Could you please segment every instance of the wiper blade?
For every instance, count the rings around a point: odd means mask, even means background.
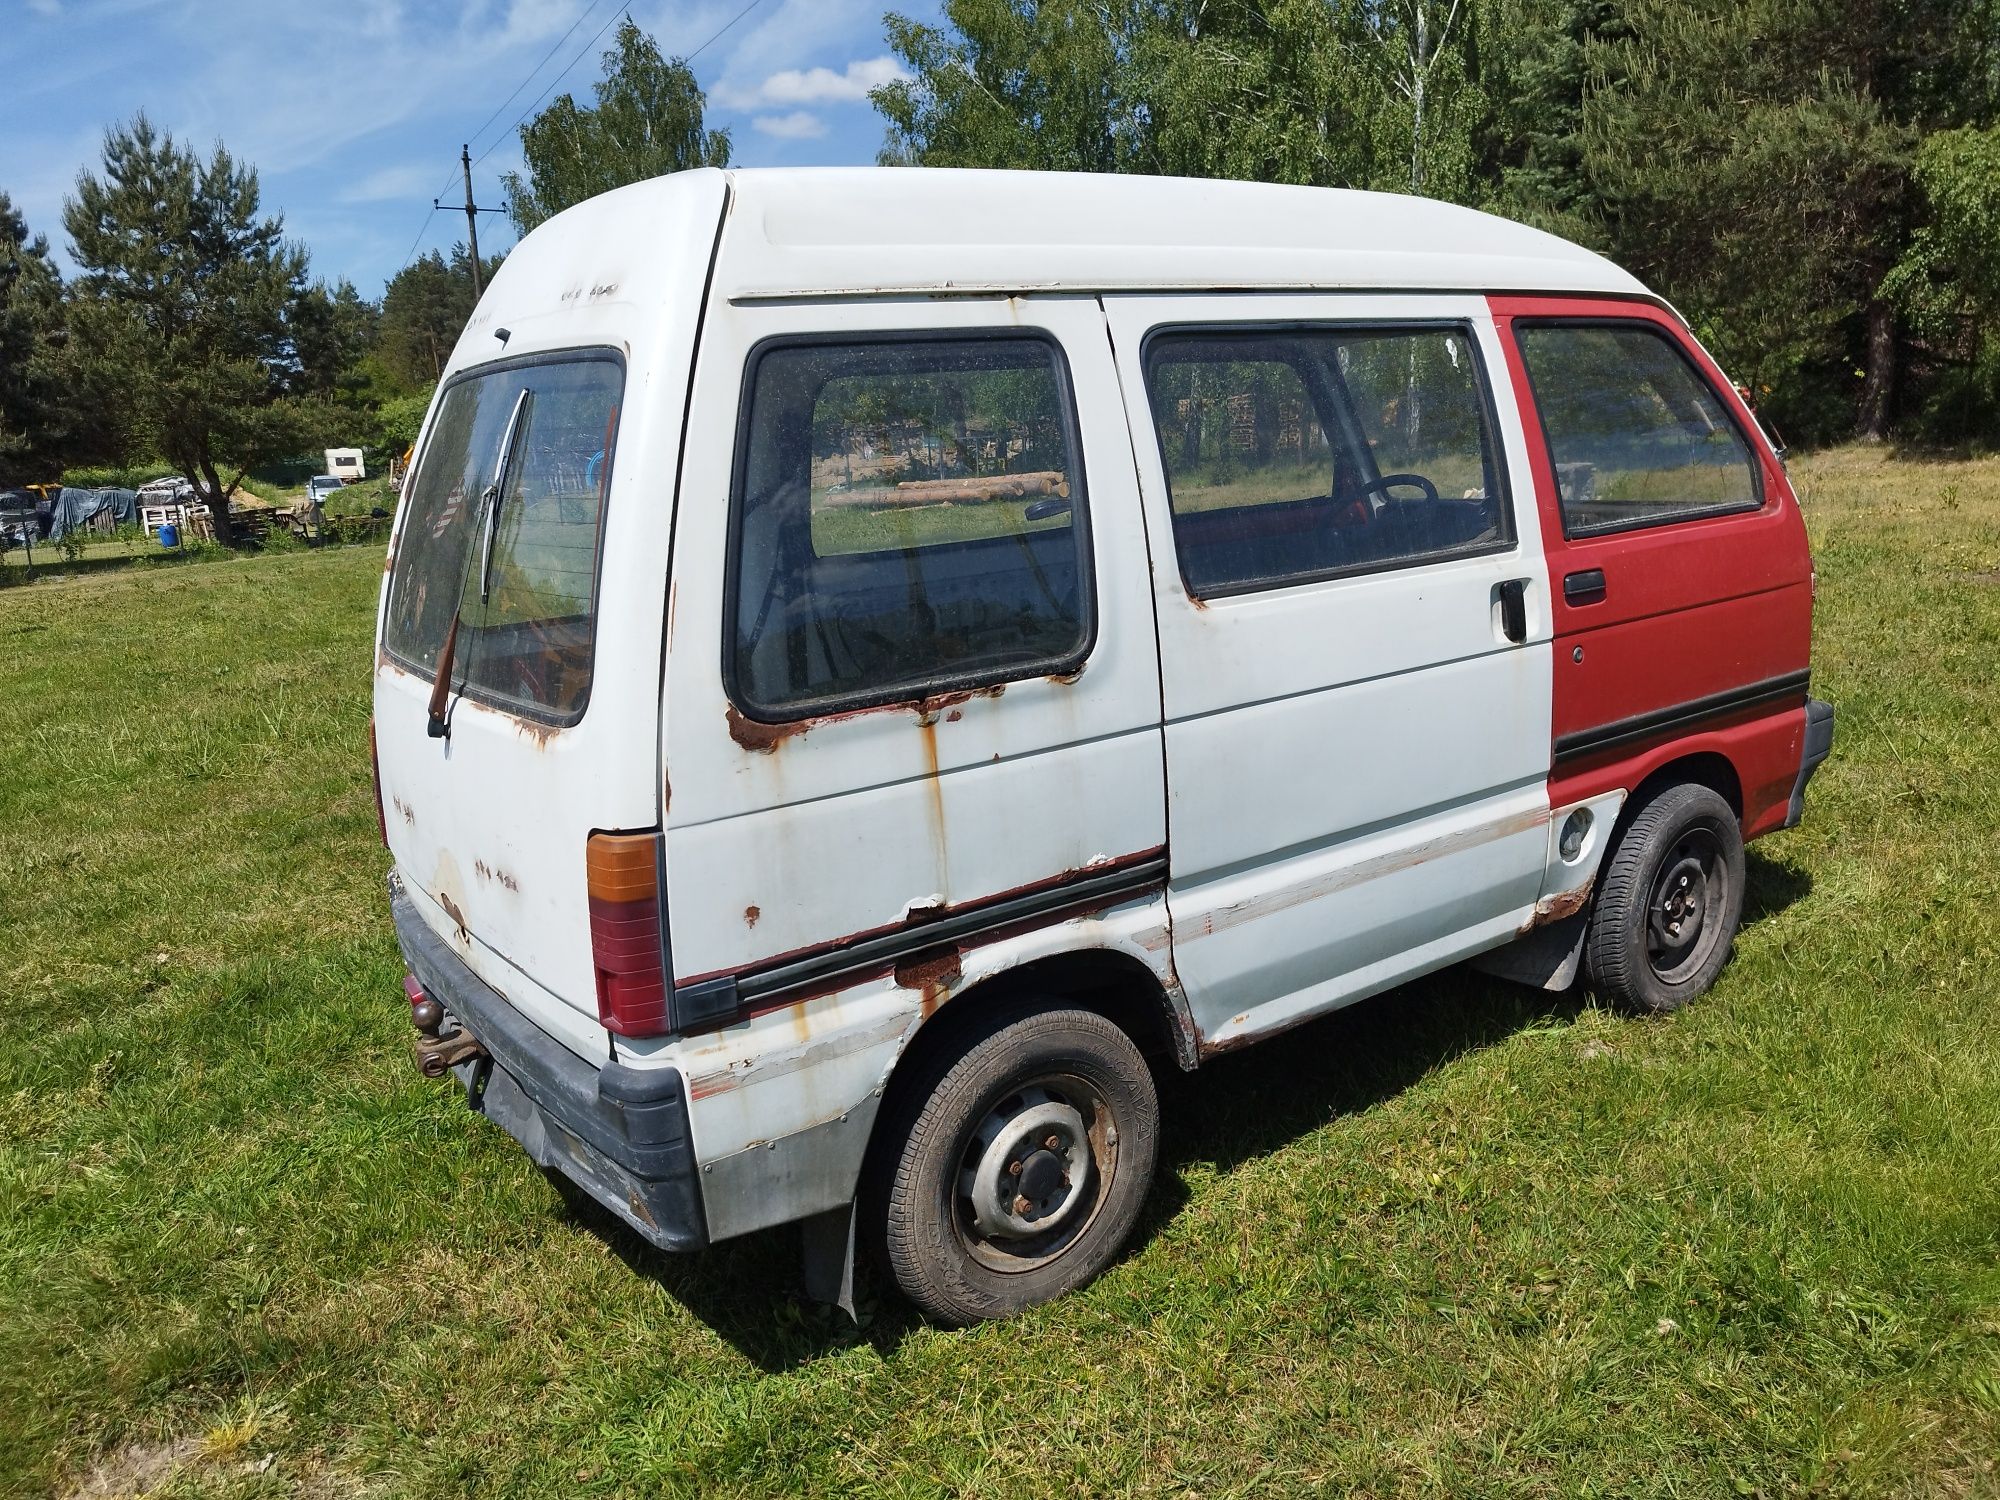
[[[517,396],[501,440],[494,479],[481,494],[482,526],[480,577],[480,600],[483,606],[490,596],[492,562],[500,503],[509,482],[532,393],[524,386]],[[449,738],[448,703],[451,691],[452,671],[470,566],[461,570],[461,579],[452,619],[439,653],[436,675],[428,705],[427,738]]]

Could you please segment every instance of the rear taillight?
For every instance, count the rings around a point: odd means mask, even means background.
[[[663,889],[662,834],[656,833],[622,834],[600,833],[590,836],[586,853],[590,923],[599,1020],[611,1032],[629,1037],[655,1036],[669,1030],[667,971],[661,895]]]
[[[388,846],[386,827],[386,816],[383,798],[375,724],[371,716],[368,731],[368,737],[374,797],[378,815],[378,832],[384,847]]]

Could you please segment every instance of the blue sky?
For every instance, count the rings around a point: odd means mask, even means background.
[[[511,124],[552,84],[586,101],[611,29],[624,9],[671,55],[693,52],[742,10],[741,0],[465,0],[0,0],[0,189],[60,251],[62,202],[81,168],[99,164],[104,129],[144,109],[156,123],[204,152],[218,139],[260,171],[265,210],[283,214],[288,233],[309,245],[315,276],[348,279],[374,297],[412,249],[445,248],[464,236],[464,214],[428,213],[433,197],[463,202],[457,162],[460,143],[471,139],[478,201],[500,204],[499,173],[521,164]],[[737,163],[750,166],[870,163],[884,135],[864,88],[895,73],[880,24],[884,10],[934,19],[938,0],[763,0],[693,60],[709,101],[709,125],[731,128]],[[503,216],[481,216],[482,251],[512,241]]]

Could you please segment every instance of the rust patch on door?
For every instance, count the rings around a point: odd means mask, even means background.
[[[438,897],[439,903],[455,924],[461,942],[469,942],[469,931],[462,911],[454,899],[447,893],[441,892]]]
[[[757,904],[746,905],[743,914],[743,918],[747,927],[754,928],[761,916],[761,909]]]
[[[732,703],[725,711],[730,737],[746,751],[773,754],[785,739],[808,732],[812,721],[804,720],[781,724],[768,724],[751,719],[740,713]]]
[[[413,807],[405,802],[398,796],[392,795],[391,801],[397,813],[408,826],[415,827],[416,819]]]

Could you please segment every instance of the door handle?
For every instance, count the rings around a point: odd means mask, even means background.
[[[1564,579],[1563,589],[1565,600],[1572,604],[1589,604],[1602,601],[1606,595],[1606,579],[1602,569],[1590,569],[1567,574]]]
[[[1527,623],[1525,593],[1528,579],[1508,579],[1496,585],[1495,591],[1499,605],[1502,632],[1509,641],[1518,644],[1524,642],[1527,636]]]

